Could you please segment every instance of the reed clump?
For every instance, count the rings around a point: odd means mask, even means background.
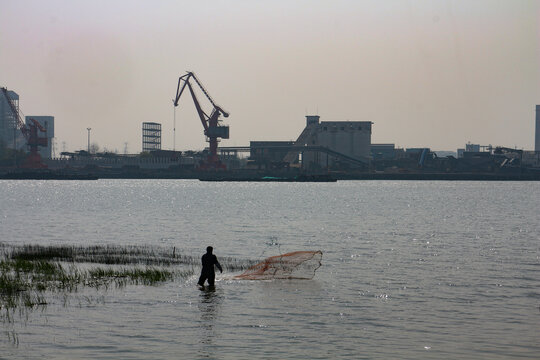
[[[78,263],[95,263],[111,265],[133,265],[164,266],[183,265],[196,266],[200,265],[200,257],[180,254],[175,248],[166,248],[154,246],[127,246],[111,245],[89,246],[72,246],[52,245],[48,246],[34,245],[13,246],[8,256],[13,259],[30,260],[34,261],[41,260],[47,260]],[[220,262],[223,267],[230,271],[239,271],[247,269],[257,263],[257,261],[251,260],[238,259],[229,257],[220,257]]]
[[[108,287],[112,284],[120,287],[131,284],[153,285],[179,277],[187,277],[194,273],[190,270],[180,271],[169,270],[153,267],[118,268],[106,267],[94,267],[87,270],[81,270],[74,266],[64,267],[58,263],[42,261],[35,262],[27,260],[2,260],[0,264],[0,309],[10,309],[22,306],[33,307],[47,304],[43,292],[50,291],[76,291],[79,286],[93,287],[97,288]]]
[[[48,304],[44,295],[48,292],[70,292],[77,291],[79,287],[107,288],[111,286],[121,287],[132,284],[141,285],[154,285],[179,278],[187,278],[195,273],[194,267],[200,266],[201,258],[181,254],[175,249],[152,246],[121,246],[115,245],[93,246],[69,246],[53,245],[47,246],[27,244],[23,245],[12,245],[0,242],[0,318],[12,322],[14,309],[23,308],[30,309]],[[220,263],[227,271],[242,271],[254,265],[257,261],[220,257]]]
[[[193,271],[176,272],[153,267],[137,268],[122,268],[116,269],[108,267],[99,267],[88,270],[88,276],[91,282],[99,284],[100,282],[103,283],[103,279],[107,279],[111,282],[115,282],[115,284],[120,286],[128,284],[154,285],[161,282],[172,280],[176,277],[187,277],[193,274]]]
[[[40,260],[50,260],[79,263],[83,262],[113,265],[121,265],[136,264],[169,266],[172,265],[190,265],[194,263],[193,257],[187,256],[183,256],[168,249],[148,246],[120,246],[114,245],[92,246],[63,246],[53,245],[49,246],[33,245],[24,245],[22,246],[14,247],[10,256],[15,259]]]
[[[33,246],[25,248],[32,251],[22,251],[21,247],[4,251],[0,263],[0,318],[5,322],[13,322],[15,310],[26,311],[38,307],[47,305],[46,292],[72,292],[77,291],[79,287],[107,288],[112,285],[121,287],[132,284],[154,285],[177,278],[187,278],[194,273],[193,269],[164,268],[163,266],[149,266],[137,264],[132,264],[128,266],[120,266],[103,264],[90,267],[76,264],[73,258],[74,251],[64,248],[57,248],[53,249]],[[71,262],[65,260],[71,256]]]

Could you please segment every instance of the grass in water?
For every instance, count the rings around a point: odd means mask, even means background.
[[[175,248],[166,248],[150,246],[121,246],[113,245],[80,247],[74,246],[54,246],[24,245],[22,246],[12,246],[10,251],[4,250],[8,257],[12,259],[30,260],[34,261],[41,260],[49,260],[67,262],[80,263],[85,262],[112,265],[136,265],[161,266],[184,265],[200,265],[200,257],[195,257],[178,253]],[[223,267],[230,271],[239,271],[244,270],[256,264],[258,261],[246,260],[224,257],[220,257],[220,262]]]
[[[154,285],[180,278],[187,278],[195,273],[194,267],[200,266],[200,257],[187,256],[178,253],[175,249],[147,246],[64,246],[12,245],[0,242],[0,319],[10,323],[14,322],[14,312],[18,309],[21,316],[34,308],[46,306],[47,302],[46,296],[47,292],[62,292],[66,294],[77,291],[80,287],[107,288],[111,286],[122,287],[128,285]],[[220,263],[228,272],[245,270],[258,261],[220,257]]]
[[[110,265],[86,267],[68,263],[50,260],[40,254],[34,258],[27,256],[15,256],[0,260],[0,318],[5,322],[13,322],[15,310],[26,311],[47,304],[45,295],[47,291],[52,292],[72,292],[81,287],[107,288],[112,285],[121,287],[132,284],[149,285],[154,285],[177,278],[187,278],[194,273],[193,269],[163,268],[164,267],[135,265],[122,267]]]

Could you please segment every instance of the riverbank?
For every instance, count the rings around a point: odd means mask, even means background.
[[[186,171],[170,170],[150,171],[146,170],[113,171],[97,169],[92,171],[83,170],[59,171],[50,170],[34,171],[28,171],[22,170],[0,173],[0,180],[86,180],[109,179],[197,179],[202,181],[271,182],[334,182],[340,180],[423,180],[464,181],[540,181],[540,172],[504,172],[486,173],[482,172],[466,173],[409,172],[401,173],[367,172],[331,172],[318,174],[278,171],[274,172],[245,170],[247,171]]]

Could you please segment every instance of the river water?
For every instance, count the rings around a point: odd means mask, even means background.
[[[216,256],[255,260],[295,250],[322,250],[322,265],[312,280],[243,281],[230,280],[230,274],[219,275],[215,292],[203,292],[196,287],[196,276],[155,286],[130,286],[109,290],[82,289],[74,295],[51,294],[48,306],[30,313],[24,321],[4,325],[4,336],[0,336],[0,358],[13,359],[55,358],[60,359],[391,359],[478,359],[537,358],[540,353],[540,182],[342,181],[335,183],[209,183],[190,180],[102,180],[94,181],[0,181],[0,241],[11,244],[118,245],[145,244],[173,248],[186,255],[202,256],[207,245],[213,245]]]

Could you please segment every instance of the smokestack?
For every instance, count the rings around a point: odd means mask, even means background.
[[[535,152],[540,152],[540,105],[536,105],[536,118],[535,137]]]

